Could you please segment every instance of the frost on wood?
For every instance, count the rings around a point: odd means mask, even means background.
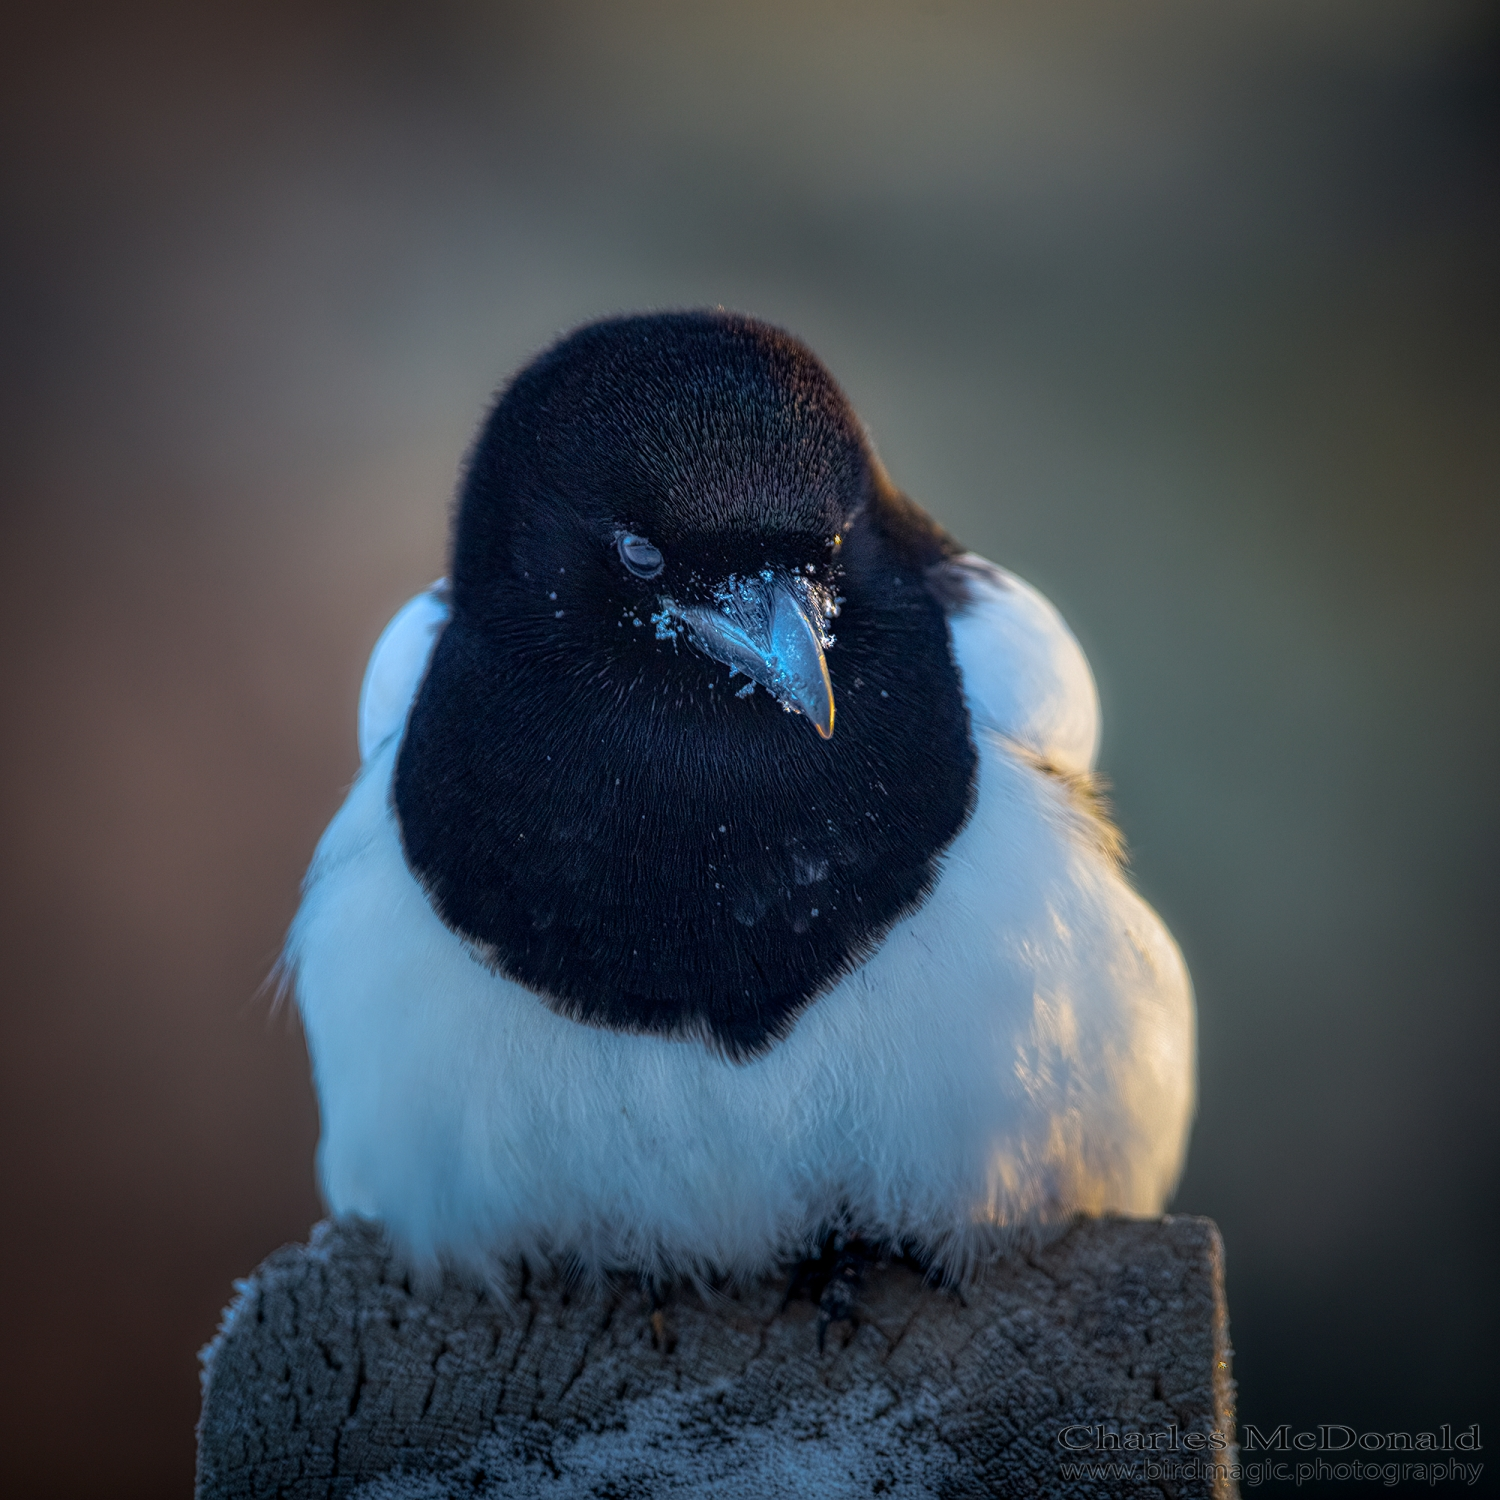
[[[1172,1216],[1160,1221],[1084,1220],[1047,1247],[1001,1261],[959,1295],[932,1287],[900,1263],[869,1270],[852,1321],[833,1324],[820,1354],[815,1303],[788,1298],[784,1276],[724,1294],[678,1289],[655,1312],[649,1295],[629,1282],[594,1291],[530,1277],[501,1299],[454,1278],[415,1290],[372,1227],[351,1223],[318,1225],[309,1244],[275,1252],[242,1287],[206,1360],[197,1480],[200,1500],[258,1497],[443,1500],[447,1497],[724,1497],[1172,1495],[1230,1495],[1231,1484],[1189,1476],[1161,1482],[1068,1475],[1068,1462],[1133,1457],[1130,1452],[1070,1455],[1057,1441],[1062,1428],[1100,1425],[1113,1433],[1234,1435],[1220,1238],[1210,1220]],[[1228,1462],[1233,1448],[1195,1455]]]

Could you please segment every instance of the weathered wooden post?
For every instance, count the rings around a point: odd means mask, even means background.
[[[730,1292],[678,1290],[658,1306],[635,1284],[572,1290],[557,1279],[520,1277],[501,1294],[451,1279],[414,1291],[369,1225],[319,1224],[309,1244],[278,1250],[243,1285],[206,1357],[197,1490],[200,1500],[263,1497],[435,1500],[439,1497],[886,1496],[1234,1495],[1234,1413],[1220,1236],[1209,1219],[1170,1216],[1159,1221],[1082,1220],[1049,1246],[999,1262],[960,1295],[932,1287],[903,1264],[874,1267],[863,1282],[854,1320],[833,1325],[820,1353],[814,1303],[787,1299],[784,1277]]]

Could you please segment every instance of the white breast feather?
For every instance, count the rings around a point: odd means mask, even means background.
[[[1190,983],[1173,939],[1104,853],[1062,782],[1036,765],[1086,772],[1098,739],[1097,700],[1086,660],[1056,613],[1034,589],[971,558],[972,602],[951,624],[980,758],[977,807],[944,859],[938,888],[865,965],[809,1007],[788,1037],[749,1065],[726,1062],[701,1045],[588,1027],[556,1015],[529,991],[485,970],[438,920],[404,862],[388,794],[400,728],[427,661],[402,655],[406,702],[382,699],[385,731],[318,849],[288,944],[322,1111],[321,1180],[331,1209],[381,1219],[418,1262],[444,1256],[479,1266],[510,1252],[571,1255],[584,1265],[755,1273],[801,1248],[830,1216],[847,1210],[867,1233],[914,1241],[957,1269],[1005,1235],[1086,1212],[1159,1213],[1179,1174],[1193,1102],[1195,1035]],[[433,640],[442,599],[427,594],[404,628]]]

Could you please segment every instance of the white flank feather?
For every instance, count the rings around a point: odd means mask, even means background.
[[[756,1273],[801,1250],[824,1224],[844,1214],[867,1235],[914,1243],[958,1270],[995,1241],[1084,1213],[1158,1214],[1179,1176],[1194,1096],[1194,1015],[1189,979],[1170,933],[1125,881],[1062,777],[1090,769],[1098,737],[1097,695],[1082,651],[1050,605],[1020,580],[970,557],[971,602],[951,623],[980,758],[976,810],[945,855],[933,896],[893,930],[871,960],[806,1009],[787,1038],[747,1065],[728,1062],[699,1043],[592,1028],[555,1014],[533,993],[486,970],[438,919],[404,862],[389,791],[399,735],[445,605],[431,593],[406,606],[380,643],[370,673],[398,640],[407,701],[383,704],[366,765],[318,848],[288,945],[322,1110],[321,1181],[331,1209],[381,1219],[416,1261],[447,1257],[477,1266],[516,1252],[568,1256],[587,1268]]]
[[[431,588],[408,601],[389,622],[374,646],[362,683],[358,707],[358,744],[362,762],[368,762],[391,737],[403,731],[408,713],[422,681],[439,631],[447,621],[446,580],[438,580]]]

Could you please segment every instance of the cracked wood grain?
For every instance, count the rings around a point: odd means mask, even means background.
[[[278,1250],[243,1284],[205,1361],[197,1494],[201,1500],[442,1500],[446,1497],[798,1496],[1228,1496],[1235,1486],[1220,1477],[1070,1478],[1057,1434],[1076,1425],[1126,1433],[1233,1434],[1233,1398],[1219,1235],[1210,1220],[1173,1216],[1159,1221],[1083,1220],[1046,1247],[997,1262],[958,1295],[927,1284],[904,1263],[877,1266],[865,1276],[853,1322],[835,1323],[820,1355],[812,1301],[786,1301],[786,1277],[719,1292],[679,1288],[657,1298],[631,1282],[581,1289],[533,1272],[489,1293],[453,1277],[414,1288],[374,1227],[352,1222],[319,1224],[309,1244]],[[1232,1461],[1232,1447],[1206,1455]]]

